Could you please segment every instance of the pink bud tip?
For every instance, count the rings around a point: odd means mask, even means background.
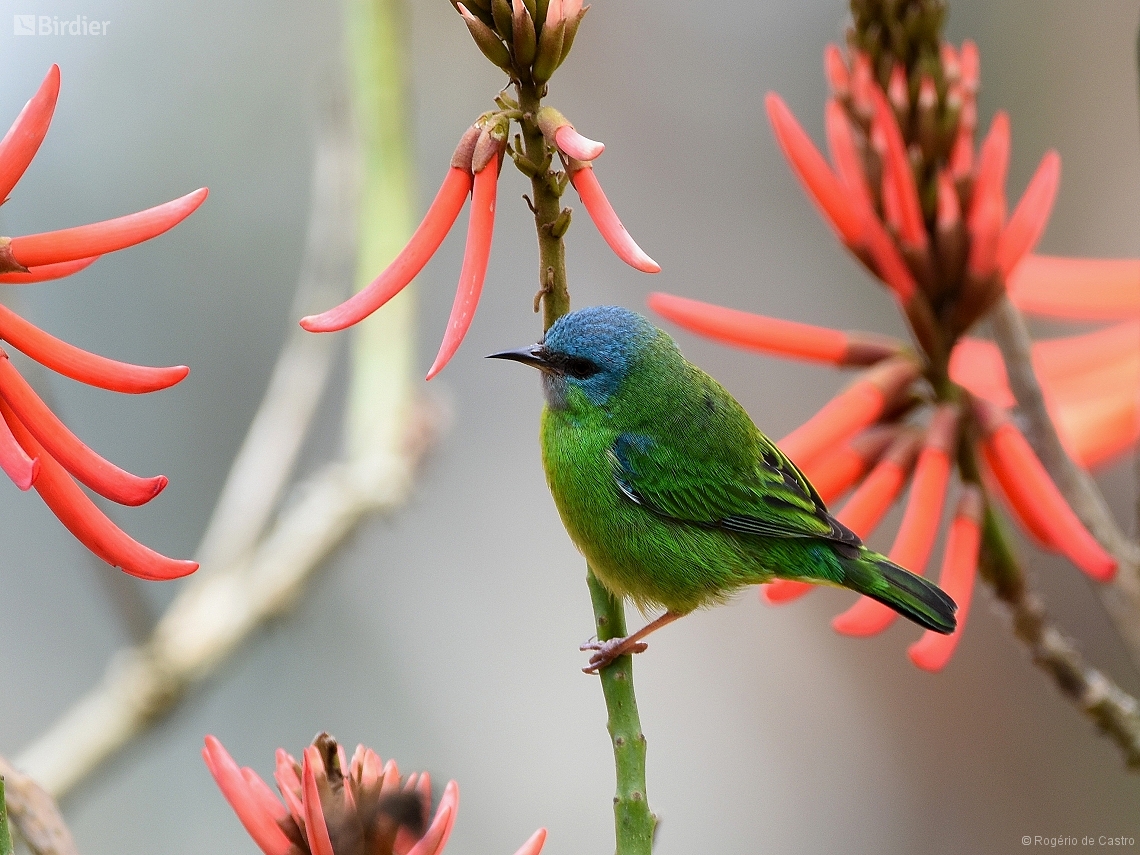
[[[901,63],[895,63],[891,70],[888,82],[887,94],[891,106],[897,111],[905,114],[909,109],[909,88],[905,68]]]
[[[1043,158],[1007,225],[1001,232],[996,251],[996,263],[1003,277],[1007,277],[1022,259],[1037,243],[1044,231],[1049,219],[1059,184],[1061,161],[1057,151],[1049,151]]]
[[[204,761],[226,799],[253,840],[266,855],[287,855],[293,849],[290,840],[276,824],[276,811],[270,812],[267,808],[262,794],[251,787],[250,781],[218,740],[213,735],[206,735],[202,754]],[[265,788],[270,800],[276,802],[271,793]]]
[[[777,142],[796,175],[815,203],[846,245],[850,247],[860,245],[864,229],[863,218],[852,202],[851,197],[780,96],[770,91],[764,100]]]
[[[539,855],[544,845],[547,835],[547,830],[544,828],[540,828],[516,851],[515,855]]]
[[[196,562],[170,559],[136,542],[119,529],[100,511],[60,465],[46,453],[8,405],[0,397],[0,412],[14,435],[29,457],[40,459],[40,470],[33,485],[51,511],[81,543],[100,558],[132,575],[149,580],[169,580],[187,575],[199,568]]]
[[[0,274],[0,284],[21,285],[53,280],[66,277],[83,270],[98,260],[100,255],[71,261],[39,266],[30,269],[26,272],[15,272]]]
[[[0,419],[0,467],[20,490],[25,491],[32,487],[39,472],[39,463],[38,458],[30,458],[16,440],[6,422]]]
[[[588,166],[571,171],[570,178],[590,217],[606,242],[620,259],[636,269],[646,273],[657,273],[661,270],[660,266],[639,247],[621,223],[605,195],[592,168]]]
[[[190,194],[144,211],[107,221],[46,233],[11,238],[10,248],[12,255],[17,262],[28,268],[91,257],[126,248],[156,237],[181,222],[198,208],[209,194],[205,187]]]
[[[327,332],[340,330],[357,323],[382,306],[409,284],[439,248],[457,218],[472,187],[472,174],[465,169],[453,166],[419,226],[406,246],[385,270],[365,288],[340,305],[321,314],[308,316],[299,321],[302,327],[311,332]]]
[[[832,94],[841,99],[846,98],[850,93],[850,77],[848,69],[838,46],[832,43],[825,48],[824,57],[824,69]]]
[[[1014,268],[1007,283],[1010,299],[1025,312],[1038,315],[1076,320],[1120,320],[1140,316],[1140,289],[1136,284],[1140,279],[1140,259],[1096,259],[1030,255]]]
[[[0,205],[4,202],[33,159],[45,136],[51,121],[57,101],[60,83],[59,67],[53,63],[35,95],[26,104],[0,143]]]
[[[452,310],[440,349],[426,379],[430,380],[444,368],[458,349],[471,324],[486,276],[493,234],[498,174],[498,155],[496,152],[485,169],[475,174],[472,197],[472,206],[464,258]]]
[[[591,140],[578,133],[571,125],[565,124],[558,128],[554,134],[556,144],[559,150],[571,158],[582,161],[591,161],[598,157],[604,151],[605,147],[603,143]]]
[[[976,93],[979,87],[980,75],[980,57],[976,43],[968,39],[963,42],[960,53],[961,80],[964,87],[969,93]]]

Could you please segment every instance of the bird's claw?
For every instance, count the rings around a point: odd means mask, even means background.
[[[624,655],[642,653],[648,648],[647,643],[640,641],[629,643],[628,638],[623,637],[601,642],[596,640],[587,642],[580,646],[580,651],[595,651],[589,662],[588,666],[582,669],[585,674],[597,674],[601,668],[608,666],[617,658]]]

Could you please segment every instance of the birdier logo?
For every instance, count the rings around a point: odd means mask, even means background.
[[[26,14],[14,14],[13,19],[13,35],[20,36],[98,36],[107,35],[110,21],[90,20],[85,15],[78,15],[70,19],[61,19],[57,16]]]

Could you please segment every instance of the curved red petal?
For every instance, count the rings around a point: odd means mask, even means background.
[[[661,270],[660,266],[639,247],[626,230],[604,193],[592,168],[588,165],[570,172],[570,179],[590,217],[601,235],[614,253],[623,261],[641,272],[650,273],[657,273]]]
[[[563,124],[554,133],[555,142],[559,150],[575,160],[584,161],[592,161],[602,154],[605,148],[603,143],[589,139],[580,134],[570,124]]]
[[[380,275],[367,286],[343,303],[321,314],[308,316],[300,321],[301,326],[310,332],[327,332],[341,330],[358,322],[382,306],[409,284],[439,248],[458,216],[472,188],[472,176],[467,170],[452,166],[420,224],[405,247]]]
[[[114,219],[52,232],[11,238],[10,247],[13,256],[22,266],[30,268],[96,256],[126,248],[156,237],[178,224],[196,210],[209,194],[207,188],[201,188],[182,197],[140,212]]]
[[[885,180],[889,176],[895,189],[899,208],[899,236],[902,243],[915,248],[925,247],[928,241],[915,179],[905,143],[894,112],[882,91],[877,86],[874,90],[875,124],[881,131],[885,147],[883,154]]]
[[[544,845],[547,835],[547,830],[544,828],[540,828],[516,851],[515,855],[539,855]]]
[[[828,99],[825,109],[825,126],[830,154],[836,170],[843,183],[855,198],[856,203],[865,216],[873,212],[873,204],[867,182],[862,160],[852,135],[851,124],[846,112],[836,99]]]
[[[21,285],[53,280],[66,277],[78,272],[91,265],[101,257],[97,255],[91,257],[53,264],[43,265],[29,269],[28,272],[16,272],[0,274],[0,284]]]
[[[51,121],[57,101],[60,83],[59,67],[53,63],[36,93],[26,104],[0,142],[0,205],[4,202],[26,170],[37,152],[45,136]]]
[[[53,458],[80,481],[101,495],[120,504],[135,506],[143,504],[154,498],[168,484],[165,476],[142,478],[121,469],[103,458],[80,441],[54,414],[20,375],[5,354],[0,356],[0,395],[20,421]]]
[[[1077,320],[1116,320],[1140,317],[1140,259],[1096,259],[1030,255],[1014,268],[1007,282],[1007,290],[1012,301],[1023,311],[1031,314]]]
[[[36,327],[6,307],[0,305],[0,337],[37,362],[63,375],[86,384],[118,392],[135,394],[155,391],[173,386],[188,375],[190,369],[185,366],[157,367],[138,366],[109,359],[90,353],[52,336]]]
[[[980,149],[967,220],[969,230],[972,234],[979,228],[976,219],[980,214],[984,202],[996,203],[999,208],[999,228],[1005,217],[1005,194],[1004,190],[1010,157],[1010,125],[1008,115],[1003,111],[997,111]]]
[[[234,810],[242,825],[266,855],[288,855],[293,845],[276,823],[274,815],[266,810],[260,799],[251,791],[249,781],[219,741],[211,735],[206,735],[203,751],[203,759],[225,798]]]
[[[484,169],[475,174],[472,197],[472,207],[463,264],[451,313],[441,346],[427,377],[429,381],[444,368],[459,347],[472,322],[486,276],[493,235],[497,188],[499,155],[495,154]]]
[[[1061,161],[1058,152],[1051,150],[1045,154],[1008,223],[1001,232],[996,254],[997,265],[1003,277],[1007,277],[1027,253],[1032,250],[1043,233],[1050,217],[1059,185]]]
[[[458,805],[458,784],[453,780],[448,783],[442,796],[433,821],[424,836],[405,855],[438,855],[445,847],[456,818]]]
[[[326,823],[313,767],[320,764],[319,750],[313,746],[308,746],[303,754],[302,767],[302,799],[305,818],[305,833],[312,855],[335,855]]]
[[[40,466],[38,458],[29,457],[17,441],[11,431],[6,422],[0,419],[0,468],[20,490],[25,491],[32,487],[39,473]]]
[[[824,69],[832,94],[840,98],[847,98],[850,94],[850,73],[839,47],[833,43],[829,43],[825,48],[824,57]]]

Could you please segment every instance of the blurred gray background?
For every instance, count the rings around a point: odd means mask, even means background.
[[[536,254],[521,174],[506,169],[486,294],[465,345],[431,390],[451,401],[454,427],[427,463],[409,506],[392,518],[368,522],[341,549],[293,614],[267,628],[162,722],[68,797],[63,806],[84,854],[256,852],[198,758],[204,733],[216,733],[239,761],[269,775],[275,746],[297,753],[320,728],[461,786],[461,805],[449,853],[511,853],[540,824],[550,827],[549,854],[611,852],[613,768],[598,680],[583,675],[577,646],[593,629],[582,561],[563,532],[544,485],[536,438],[541,395],[531,371],[481,360],[482,354],[535,341],[541,326],[531,312]],[[342,8],[301,2],[155,4],[132,0],[0,0],[0,125],[6,127],[54,61],[64,77],[57,115],[39,156],[0,213],[0,234],[23,234],[121,215],[209,185],[206,206],[168,236],[102,260],[74,278],[20,289],[3,299],[54,334],[106,356],[152,364],[189,363],[191,377],[173,390],[135,398],[45,377],[62,418],[93,447],[132,472],[168,474],[171,486],[149,507],[111,511],[133,536],[179,558],[192,553],[284,339],[304,234],[316,124],[341,67]],[[694,615],[658,634],[635,668],[648,752],[649,803],[662,818],[659,853],[998,853],[1024,851],[1022,835],[1140,835],[1140,779],[1030,662],[987,592],[980,589],[956,659],[937,677],[913,669],[904,653],[918,631],[903,622],[873,641],[839,638],[827,623],[852,597],[826,590],[788,607],[766,608],[751,590],[728,607]],[[822,47],[843,34],[847,11],[842,1],[693,3],[680,0],[597,0],[550,98],[585,134],[608,144],[596,171],[630,232],[665,268],[656,278],[636,273],[613,257],[581,211],[568,237],[574,302],[640,306],[657,289],[823,325],[903,332],[891,303],[834,241],[777,153],[761,103],[766,90],[779,90],[816,140],[822,140]],[[982,126],[999,106],[1011,112],[1014,142],[1008,192],[1016,198],[1048,147],[1063,155],[1062,188],[1042,250],[1077,255],[1136,255],[1140,152],[1135,55],[1137,2],[953,2],[948,36],[976,39],[982,52]],[[111,579],[38,501],[4,482],[0,497],[0,753],[13,757],[100,678],[110,655],[132,637],[114,604],[114,586],[133,585],[156,614],[177,587]],[[434,194],[458,136],[503,85],[446,0],[411,0],[406,25],[420,210]],[[724,382],[769,434],[782,437],[846,382],[838,372],[735,352],[679,334],[684,352]],[[1033,555],[1032,572],[1061,627],[1078,637],[1084,653],[1134,693],[1140,685],[1084,577],[1063,561]],[[419,278],[419,368],[430,365],[450,308],[464,243],[460,226]],[[12,37],[13,13],[110,20],[106,37]],[[1100,473],[1100,482],[1126,529],[1135,532],[1134,460],[1124,459]],[[308,472],[337,450],[342,367],[301,465]],[[897,513],[873,542],[888,546]]]

